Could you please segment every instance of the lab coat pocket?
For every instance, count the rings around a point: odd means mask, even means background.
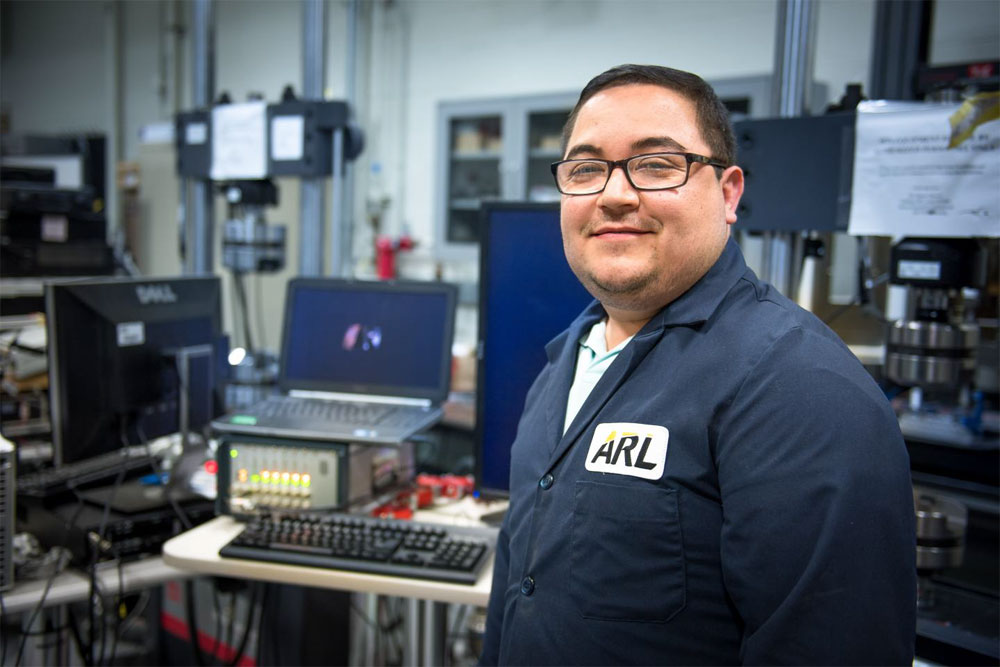
[[[677,494],[675,490],[649,485],[599,483],[581,480],[576,482],[572,534],[570,587],[574,603],[585,618],[627,621],[666,622],[684,607],[686,598],[685,564]]]

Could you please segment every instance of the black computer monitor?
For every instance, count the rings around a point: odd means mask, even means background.
[[[510,452],[528,389],[546,362],[544,345],[565,329],[592,299],[569,268],[562,247],[558,205],[546,203],[497,203],[483,205],[480,232],[479,357],[477,380],[476,441],[476,483],[481,494],[502,496],[509,492]]]
[[[227,344],[222,332],[220,280],[216,277],[177,277],[173,278],[109,278],[47,283],[45,289],[54,462],[58,465],[85,459],[180,430],[182,394],[187,398],[189,428],[200,429],[222,411],[222,377],[225,368]]]

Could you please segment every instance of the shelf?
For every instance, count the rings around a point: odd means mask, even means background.
[[[32,419],[24,421],[4,422],[2,429],[4,435],[8,437],[21,437],[35,435],[39,435],[51,433],[51,425],[48,419]]]
[[[529,151],[529,157],[532,159],[543,159],[551,161],[556,161],[562,158],[561,151],[553,149],[548,149],[534,148]]]
[[[498,151],[479,151],[477,152],[451,152],[451,160],[476,161],[501,160],[502,154]]]
[[[467,198],[461,199],[454,199],[449,202],[449,208],[453,210],[477,210],[480,206],[483,199]]]

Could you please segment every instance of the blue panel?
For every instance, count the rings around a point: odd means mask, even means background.
[[[498,204],[484,207],[481,235],[480,314],[480,344],[482,352],[477,380],[478,403],[477,426],[479,453],[477,464],[477,486],[484,492],[506,492],[509,488],[510,450],[528,389],[545,364],[544,345],[565,329],[592,299],[580,284],[566,262],[562,247],[558,206],[550,204]]]

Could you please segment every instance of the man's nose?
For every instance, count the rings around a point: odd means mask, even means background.
[[[624,208],[637,206],[639,199],[637,190],[630,183],[623,168],[615,167],[612,171],[605,187],[600,196],[599,205],[608,208]]]

